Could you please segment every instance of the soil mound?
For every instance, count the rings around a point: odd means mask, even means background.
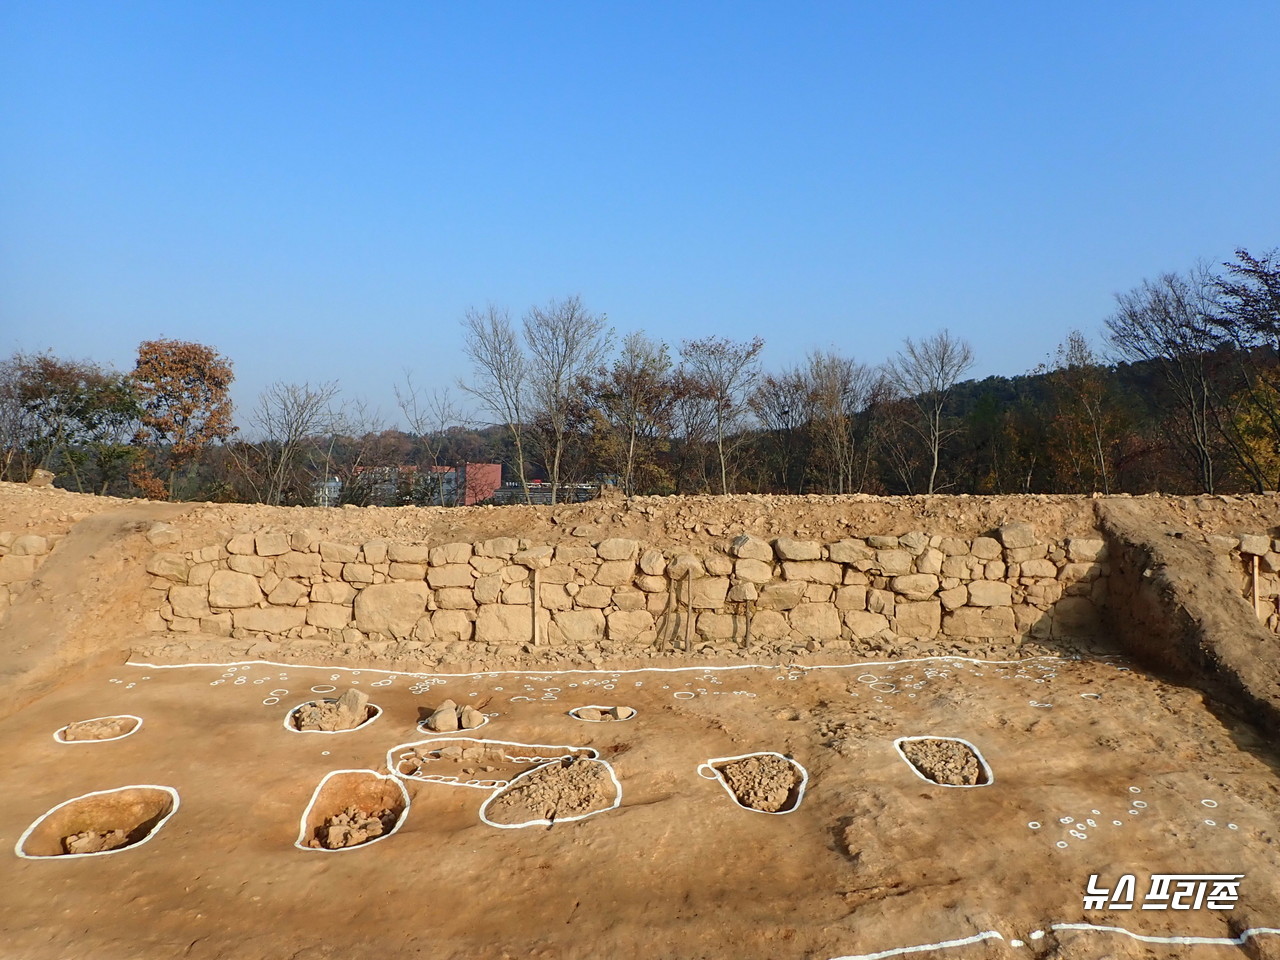
[[[956,740],[940,738],[926,738],[905,741],[900,744],[903,753],[911,764],[926,778],[941,785],[970,786],[985,784],[988,780],[977,755],[969,746]]]
[[[488,805],[485,815],[495,823],[513,825],[539,820],[554,821],[577,817],[608,808],[615,801],[616,789],[603,762],[576,757],[554,762],[523,776],[493,798]]]
[[[730,762],[716,769],[741,805],[772,814],[790,809],[795,803],[795,792],[802,779],[794,764],[779,756],[764,755],[750,757]]]

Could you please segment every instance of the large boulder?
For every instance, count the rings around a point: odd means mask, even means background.
[[[355,599],[354,616],[356,628],[364,633],[378,633],[400,639],[408,638],[418,620],[424,613],[429,592],[425,584],[418,582],[397,582],[370,585],[364,588]]]

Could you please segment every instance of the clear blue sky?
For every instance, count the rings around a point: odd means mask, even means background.
[[[708,334],[766,338],[765,364],[776,370],[823,346],[878,363],[912,337],[948,327],[974,344],[977,375],[1026,372],[1075,326],[1095,334],[1118,293],[1159,272],[1280,246],[1280,3],[1264,2],[898,3],[633,3],[13,2],[0,7],[0,350],[43,350],[130,367],[139,340],[163,336],[211,343],[234,360],[242,406],[270,381],[338,381],[395,417],[390,385],[408,365],[426,385],[466,375],[458,321],[467,305],[496,301],[514,310],[575,292],[622,331],[643,329],[670,342]]]

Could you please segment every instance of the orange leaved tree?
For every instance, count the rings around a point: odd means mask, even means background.
[[[149,470],[132,477],[149,496],[166,494],[170,500],[174,498],[178,472],[198,461],[205,448],[215,440],[224,440],[234,433],[229,387],[234,378],[231,362],[211,347],[198,343],[167,339],[142,342],[139,346],[137,363],[131,376],[141,408],[141,426],[135,439],[139,444],[150,440],[156,447],[156,462],[168,471],[167,485],[162,486]]]

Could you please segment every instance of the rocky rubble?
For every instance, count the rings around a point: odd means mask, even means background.
[[[308,844],[311,848],[341,849],[359,845],[383,835],[394,827],[398,818],[397,812],[387,808],[372,812],[365,812],[354,806],[349,806],[339,814],[326,818],[321,826],[317,828],[316,835]]]
[[[62,845],[66,854],[81,854],[101,852],[116,849],[125,846],[129,843],[128,831],[123,830],[114,830],[110,831],[85,831],[62,838]]]
[[[967,745],[955,740],[939,738],[902,741],[901,748],[910,763],[927,778],[938,784],[957,786],[971,786],[986,783],[986,777],[977,756]]]
[[[138,721],[130,717],[108,717],[71,723],[65,727],[61,733],[61,739],[68,742],[106,740],[118,738],[132,731],[136,726]]]
[[[496,795],[488,804],[486,814],[494,823],[515,824],[538,820],[554,821],[582,815],[607,808],[614,798],[615,789],[602,762],[581,757],[575,757],[551,763],[522,778]]]
[[[784,811],[792,804],[792,793],[800,781],[800,776],[795,766],[781,757],[767,755],[748,757],[725,764],[717,768],[719,773],[734,795],[743,806],[769,813]]]
[[[314,701],[301,706],[294,712],[293,723],[298,731],[315,731],[334,732],[355,729],[371,718],[372,711],[369,706],[367,694],[353,688],[348,690],[337,700]]]

